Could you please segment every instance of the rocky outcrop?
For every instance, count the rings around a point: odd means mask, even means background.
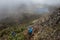
[[[52,14],[48,15],[44,15],[38,19],[38,21],[34,23],[33,28],[34,29],[33,34],[34,34],[31,38],[30,40],[60,40],[60,8],[58,8],[54,10]]]
[[[39,34],[37,35],[38,38],[36,40],[60,40],[60,8],[58,8],[54,10],[52,14],[48,16],[46,15],[42,17],[39,19],[38,24],[40,29],[41,29],[37,32]],[[39,23],[39,21],[42,23]],[[46,17],[45,17],[46,16]],[[42,19],[41,18],[42,18]],[[40,21],[41,20],[41,21]],[[37,26],[38,27],[38,26]],[[39,37],[38,37],[39,36]]]
[[[34,30],[33,30],[33,34],[30,39],[28,39],[28,40],[60,40],[60,8],[55,9],[51,14],[46,14],[40,17],[37,21],[33,21],[34,24],[32,26]],[[26,35],[27,36],[28,34]],[[26,32],[25,33],[26,33]],[[28,32],[27,32],[28,33]],[[28,37],[27,37],[28,38]],[[26,39],[27,40],[27,39]]]

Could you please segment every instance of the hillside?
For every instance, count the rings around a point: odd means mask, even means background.
[[[53,14],[48,15],[44,15],[38,19],[39,20],[32,25],[32,26],[34,30],[33,29],[33,34],[30,38],[30,39],[29,38],[29,37],[30,36],[26,35],[28,31],[26,29],[24,33],[24,34],[26,38],[26,40],[55,40],[60,40],[60,8],[56,8],[52,13]]]
[[[28,25],[33,24],[32,21],[39,18],[40,16],[40,14],[35,14],[23,13],[20,17],[20,15],[19,13],[17,17],[17,15],[15,16],[13,15],[5,18],[1,20],[0,21],[0,40],[14,40],[14,39],[17,40],[15,39],[20,40],[24,40],[25,37],[24,36],[22,33],[26,28]],[[17,33],[16,34],[14,38],[13,39],[12,33],[13,32]]]
[[[31,14],[31,15],[27,13],[28,14],[23,14],[22,18],[21,16],[17,17],[13,17],[13,16],[6,18],[1,21],[0,22],[0,40],[60,40],[60,8],[58,8],[54,9],[54,11],[50,14],[43,14],[41,15],[37,14],[39,15],[35,14]],[[27,30],[29,26],[32,26],[33,28],[33,33],[31,37],[29,39],[28,31],[29,30]],[[15,36],[12,35],[12,32],[15,32]]]

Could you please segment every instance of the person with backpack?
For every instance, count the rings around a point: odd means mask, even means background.
[[[31,26],[29,26],[28,29],[29,40],[31,38],[33,31],[33,27]]]

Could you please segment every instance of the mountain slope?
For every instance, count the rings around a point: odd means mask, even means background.
[[[34,30],[33,29],[33,34],[31,38],[30,39],[25,39],[28,40],[60,40],[60,8],[56,8],[51,15],[44,15],[38,19],[38,21],[32,25],[32,26]],[[26,37],[28,38],[30,36]],[[27,35],[26,34],[26,36],[27,36]]]

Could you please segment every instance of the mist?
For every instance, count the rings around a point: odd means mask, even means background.
[[[20,15],[21,17],[22,13],[30,13],[30,14],[35,14],[36,13],[36,14],[41,14],[41,13],[49,12],[49,9],[53,7],[56,7],[60,5],[60,1],[58,0],[57,1],[54,0],[53,1],[52,0],[50,1],[50,0],[45,0],[44,2],[43,0],[0,0],[0,19],[2,19],[10,16],[17,16]],[[52,1],[52,2],[51,1]],[[51,2],[51,3],[50,3]]]

